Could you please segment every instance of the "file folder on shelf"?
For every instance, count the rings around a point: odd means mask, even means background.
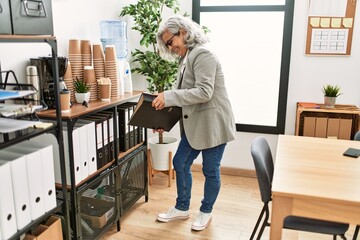
[[[129,150],[130,146],[130,127],[128,124],[130,116],[129,109],[129,107],[119,105],[117,109],[118,109],[119,120],[118,122],[119,130],[118,128],[119,134],[119,150],[123,152],[125,152]]]
[[[74,169],[73,169],[75,176],[75,184],[79,184],[83,179],[82,177],[81,166],[80,148],[79,135],[79,129],[74,128],[71,134],[72,140],[72,149],[73,159]],[[71,151],[68,135],[68,130],[65,128],[63,128],[64,147],[65,157],[65,162],[67,166],[70,166],[70,149]],[[71,177],[70,171],[66,171],[67,183],[71,183],[71,182],[70,175]]]
[[[39,150],[41,154],[41,160],[43,172],[42,172],[44,187],[44,197],[45,211],[47,212],[51,210],[56,207],[57,203],[56,202],[55,177],[54,170],[54,160],[53,147],[50,143],[46,142],[40,143],[26,141],[20,143],[19,146],[26,148],[31,148],[35,150]]]
[[[1,239],[8,239],[17,232],[17,226],[15,214],[15,210],[12,185],[11,169],[9,161],[0,161],[0,174],[1,178],[0,185],[0,219]]]
[[[128,125],[129,130],[129,149],[135,146],[137,141],[137,134],[136,132],[138,128],[138,126],[130,125]],[[130,119],[133,114],[135,107],[133,104],[128,103],[124,103],[119,106],[121,108],[127,108],[128,110],[128,119]]]
[[[101,119],[92,117],[86,117],[85,120],[92,121],[95,123],[96,131],[96,139],[97,159],[97,169],[99,169],[106,165],[107,163],[107,157],[106,159],[108,149],[107,148],[108,146],[106,145],[105,147],[104,142],[103,123]]]
[[[16,216],[17,229],[19,230],[23,228],[31,222],[30,204],[29,197],[29,192],[27,184],[27,176],[26,163],[25,156],[21,154],[4,151],[0,151],[0,161],[6,161],[10,163],[12,184],[14,203],[15,210]],[[6,193],[7,196],[11,193]]]
[[[25,148],[18,145],[14,145],[5,149],[9,151],[25,155],[27,171],[27,180],[29,192],[30,206],[31,219],[34,220],[42,216],[45,212],[44,189],[43,177],[42,176],[43,171],[41,159],[41,155],[40,151],[32,149]]]
[[[81,173],[81,178],[82,180],[88,177],[89,175],[88,151],[87,138],[87,129],[85,125],[83,125],[75,124],[73,132],[73,138],[75,135],[76,139],[73,139],[73,143],[74,149],[76,145],[79,149],[79,154]],[[74,131],[75,132],[79,132],[74,135]],[[74,144],[74,141],[78,142]]]
[[[134,145],[136,145],[144,141],[145,139],[145,128],[143,127],[137,126],[133,126],[134,134]],[[136,109],[137,103],[135,102],[128,102],[123,104],[125,106],[133,107],[133,109],[130,113],[130,117],[131,117],[133,113]]]
[[[92,121],[81,119],[80,119],[76,122],[76,126],[81,125],[85,126],[87,131],[86,136],[87,154],[88,164],[88,168],[89,176],[97,171],[97,156],[96,136],[96,132],[95,123]]]
[[[50,143],[53,147],[53,153],[55,176],[55,182],[58,184],[62,184],[61,170],[60,163],[59,151],[58,142],[56,138],[53,134],[47,133],[40,135],[31,139],[30,141],[33,142],[43,142]],[[68,141],[67,130],[63,130],[64,152],[66,177],[66,181],[67,185],[71,185],[70,170],[69,150]],[[77,163],[75,158],[74,166],[75,184],[78,184],[81,180],[81,173],[80,169],[79,158]]]
[[[95,117],[102,117],[105,122],[106,120],[106,123],[104,126],[103,124],[104,128],[107,123],[107,128],[108,143],[109,145],[108,150],[109,148],[108,162],[112,162],[115,158],[114,136],[114,122],[113,113],[111,112],[100,112],[93,115]],[[106,140],[105,141],[106,143]]]

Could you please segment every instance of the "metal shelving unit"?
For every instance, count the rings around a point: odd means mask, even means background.
[[[55,100],[57,108],[55,113],[56,123],[54,126],[46,129],[35,129],[28,132],[20,133],[12,139],[3,138],[0,142],[0,149],[2,149],[20,142],[27,140],[45,133],[54,133],[58,141],[61,173],[62,179],[62,186],[61,191],[66,194],[66,177],[64,158],[64,154],[63,137],[61,129],[59,126],[62,126],[62,121],[60,107],[60,98],[58,86],[59,78],[58,80],[59,71],[58,67],[57,44],[56,38],[54,36],[46,35],[0,35],[0,43],[45,43],[49,45],[50,44],[54,77],[53,78],[54,82]],[[10,240],[20,239],[20,236],[34,227],[54,213],[61,211],[65,220],[65,234],[64,239],[70,239],[69,216],[69,206],[68,201],[65,200],[59,201],[56,207],[39,218],[33,221],[10,238]]]
[[[110,162],[76,184],[74,168],[74,160],[72,133],[76,123],[80,119],[93,116],[104,111],[112,112],[115,136],[118,130],[118,123],[116,119],[117,107],[122,104],[136,99],[141,95],[142,91],[135,91],[131,93],[126,93],[116,98],[111,98],[110,102],[106,102],[98,100],[89,102],[87,107],[77,103],[73,104],[69,113],[62,113],[63,126],[66,126],[68,138],[69,155],[70,173],[70,183],[66,186],[67,191],[63,196],[64,199],[68,199],[70,203],[69,208],[70,215],[69,216],[72,235],[72,239],[87,240],[99,239],[103,233],[116,222],[119,231],[120,229],[120,219],[124,212],[128,210],[131,206],[143,196],[148,200],[146,145],[146,140],[133,147],[126,152],[120,152],[116,137],[114,139],[114,146],[115,156],[114,160]],[[105,190],[107,193],[106,198],[114,199],[114,202],[108,201],[103,201],[104,206],[100,206],[92,210],[108,216],[104,222],[98,218],[92,222],[88,219],[92,212],[88,207],[86,203],[88,192],[97,191],[98,186],[107,181]],[[39,117],[51,120],[55,119],[56,114],[54,108],[38,113]]]

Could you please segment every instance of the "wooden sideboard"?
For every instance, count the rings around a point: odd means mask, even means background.
[[[301,103],[297,103],[296,118],[295,135],[304,136],[319,137],[324,138],[353,139],[356,132],[360,130],[359,128],[360,118],[360,110],[357,106],[353,105],[342,105],[338,104],[333,108],[327,108],[322,104]]]

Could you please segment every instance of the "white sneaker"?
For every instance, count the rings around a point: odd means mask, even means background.
[[[200,231],[205,229],[211,221],[212,220],[212,216],[211,213],[204,213],[200,211],[195,221],[192,225],[192,230]]]
[[[189,211],[182,211],[175,208],[176,207],[171,207],[168,212],[164,213],[162,213],[158,214],[157,219],[158,221],[165,222],[180,220],[184,220],[189,218]]]

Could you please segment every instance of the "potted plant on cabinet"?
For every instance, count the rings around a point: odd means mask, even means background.
[[[334,108],[336,102],[336,98],[343,93],[340,93],[341,88],[339,86],[335,85],[332,85],[328,84],[323,86],[322,91],[324,95],[324,103],[326,108]]]
[[[162,58],[158,49],[156,35],[162,20],[162,14],[165,7],[175,13],[179,12],[179,5],[178,0],[140,0],[135,4],[131,4],[123,8],[119,16],[131,16],[134,20],[134,25],[132,29],[140,32],[141,36],[140,45],[147,48],[144,50],[136,49],[132,52],[133,62],[135,66],[132,70],[132,72],[138,73],[146,77],[146,81],[148,82],[148,90],[152,93],[161,92],[165,90],[171,89],[176,80],[178,64],[176,58],[173,61]],[[151,156],[153,166],[152,167],[157,170],[169,170],[169,165],[167,160],[169,157],[169,151],[174,153],[177,147],[178,142],[176,138],[170,137],[163,137],[163,133],[159,133],[157,137],[148,139]]]
[[[82,80],[79,80],[77,77],[76,80],[74,83],[75,94],[75,98],[77,102],[78,103],[89,102],[90,98],[90,94],[89,89],[90,91],[91,84],[89,84]]]

